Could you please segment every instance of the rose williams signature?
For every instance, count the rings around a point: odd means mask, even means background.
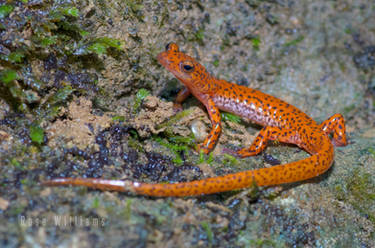
[[[69,227],[104,227],[106,224],[106,218],[96,217],[73,216],[71,215],[55,215],[51,217],[31,217],[22,215],[18,217],[21,226],[30,227],[51,226],[55,226],[64,228]]]

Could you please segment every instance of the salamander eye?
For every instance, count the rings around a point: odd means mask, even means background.
[[[172,42],[170,43],[168,43],[165,48],[167,52],[168,51],[179,51],[179,49],[178,45]]]
[[[186,62],[182,62],[180,65],[181,70],[185,72],[190,73],[194,71],[194,66],[192,62],[190,61],[184,61]]]

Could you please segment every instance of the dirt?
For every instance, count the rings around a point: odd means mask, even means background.
[[[92,102],[82,97],[83,98],[78,98],[72,101],[67,108],[60,111],[60,115],[64,118],[58,119],[55,121],[45,129],[48,140],[48,146],[54,147],[59,142],[65,142],[68,148],[75,146],[81,149],[86,149],[89,145],[94,143],[95,139],[95,133],[109,127],[111,124],[112,119],[106,113],[101,116],[92,114]]]

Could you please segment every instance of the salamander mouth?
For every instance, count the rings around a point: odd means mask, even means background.
[[[158,62],[165,67],[168,68],[169,64],[169,60],[167,58],[167,54],[166,56],[165,52],[161,52],[163,53],[159,53],[156,58],[157,58]]]

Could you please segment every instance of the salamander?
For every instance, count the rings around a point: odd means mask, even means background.
[[[177,197],[203,195],[241,189],[254,185],[261,186],[272,186],[306,180],[322,174],[331,167],[334,157],[334,146],[345,146],[347,143],[344,117],[340,114],[335,114],[328,119],[319,124],[299,109],[282,100],[254,89],[228,82],[214,77],[200,64],[196,60],[179,50],[179,46],[173,42],[166,46],[166,50],[157,56],[158,62],[174,75],[185,86],[177,95],[176,104],[180,105],[191,93],[206,107],[212,125],[212,129],[202,144],[197,146],[197,150],[207,154],[212,151],[216,144],[222,128],[220,110],[236,114],[245,119],[263,126],[253,143],[248,147],[230,152],[241,158],[260,154],[266,147],[267,141],[272,140],[287,143],[294,144],[308,152],[311,156],[302,160],[270,167],[245,171],[188,182],[172,183],[145,183],[133,181],[111,180],[92,178],[59,178],[46,181],[43,185],[54,186],[64,185],[83,186],[105,190],[119,191],[158,197]],[[332,133],[332,142],[329,138]]]

